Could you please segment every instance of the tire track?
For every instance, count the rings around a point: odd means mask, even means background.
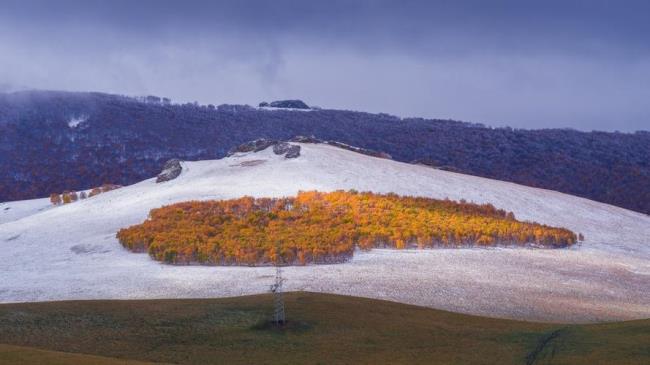
[[[551,342],[559,337],[566,331],[566,327],[562,327],[552,332],[541,338],[536,347],[532,351],[527,354],[526,359],[526,365],[533,365],[537,361],[539,356]],[[555,347],[551,354],[551,359],[555,354]]]

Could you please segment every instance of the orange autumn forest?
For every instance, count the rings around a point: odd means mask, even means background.
[[[149,217],[144,223],[119,230],[117,237],[124,247],[135,252],[148,252],[153,259],[173,264],[248,265],[327,263],[343,262],[351,258],[356,247],[366,251],[375,248],[416,248],[515,245],[531,245],[550,248],[563,247],[576,243],[577,235],[567,229],[516,220],[513,213],[498,209],[490,204],[481,205],[455,201],[351,191],[321,192],[298,192],[296,197],[274,198],[243,198],[219,201],[193,201],[179,203],[151,210]]]

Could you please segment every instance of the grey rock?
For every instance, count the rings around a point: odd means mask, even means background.
[[[232,149],[228,152],[227,156],[231,156],[236,153],[257,152],[265,149],[271,146],[281,143],[276,140],[272,140],[261,138],[262,139],[257,139],[240,145]]]
[[[278,142],[280,143],[274,145],[273,148],[273,152],[277,155],[282,155],[286,153],[291,147],[291,146],[289,143],[285,142]]]
[[[301,109],[310,109],[308,105],[302,101],[300,100],[281,100],[277,101],[274,101],[269,104],[270,107],[279,108]]]
[[[296,158],[300,156],[300,146],[294,145],[292,145],[286,142],[281,142],[273,146],[273,152],[277,155],[285,155],[285,158]]]
[[[285,155],[285,158],[289,159],[296,158],[300,156],[300,153],[301,147],[297,145],[291,145]]]
[[[166,162],[163,167],[163,171],[157,175],[156,183],[160,183],[172,180],[179,176],[182,171],[182,167],[179,159],[171,159]]]

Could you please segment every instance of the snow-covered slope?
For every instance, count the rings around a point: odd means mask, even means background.
[[[650,216],[560,193],[371,157],[325,145],[302,144],[301,156],[293,160],[274,155],[271,150],[238,155],[220,160],[183,163],[183,172],[177,179],[160,184],[151,179],[82,201],[42,211],[34,201],[9,203],[16,212],[25,212],[7,219],[0,217],[0,302],[70,299],[192,297],[230,296],[267,291],[272,280],[273,268],[177,266],[164,265],[152,260],[145,254],[133,254],[122,248],[115,238],[117,229],[144,221],[150,208],[185,200],[234,198],[244,195],[261,196],[293,195],[300,190],[356,189],[491,203],[498,207],[513,211],[518,218],[564,227],[585,234],[585,243],[569,249],[545,250],[518,248],[408,250],[376,250],[366,253],[357,253],[350,263],[286,268],[287,290],[321,291],[386,299],[481,315],[552,321],[594,321],[650,317]]]
[[[0,203],[0,224],[14,221],[33,214],[53,208],[53,207],[48,198],[44,198],[40,199],[34,199],[21,201]]]

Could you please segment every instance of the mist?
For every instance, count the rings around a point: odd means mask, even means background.
[[[527,5],[512,1],[451,3],[444,1],[425,2],[359,1],[312,2],[280,1],[206,2],[101,1],[23,2],[7,1],[0,16],[0,92],[31,88],[106,92],[131,95],[160,95],[182,102],[256,104],[263,101],[297,97],[319,107],[390,113],[394,115],[451,119],[522,128],[564,128],[629,131],[650,129],[650,8],[645,2],[569,1]]]

